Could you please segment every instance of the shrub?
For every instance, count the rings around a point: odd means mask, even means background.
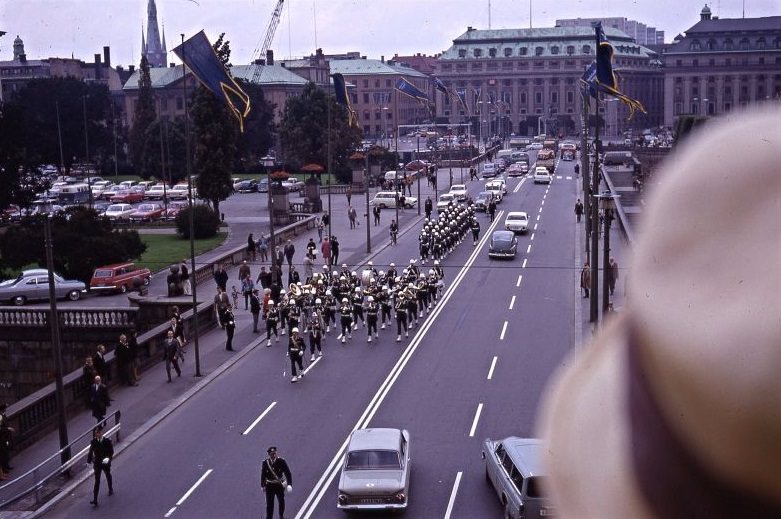
[[[209,238],[215,236],[220,224],[220,220],[216,213],[207,205],[200,204],[194,206],[193,220],[194,238],[199,239]],[[182,209],[177,215],[176,220],[176,225],[178,233],[186,239],[190,239],[189,213],[190,207]]]

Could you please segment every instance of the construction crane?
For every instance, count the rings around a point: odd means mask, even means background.
[[[253,63],[258,59],[265,59],[270,46],[272,42],[281,17],[284,0],[278,0],[276,5],[273,11],[266,31],[265,38],[260,48],[257,47],[253,53]],[[260,77],[262,68],[256,67],[253,75],[252,82],[257,83]]]

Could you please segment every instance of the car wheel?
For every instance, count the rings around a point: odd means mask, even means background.
[[[143,283],[146,287],[147,286],[150,284],[151,280],[151,278],[149,277],[145,278],[144,277]]]
[[[80,299],[81,293],[77,290],[72,290],[67,294],[67,298],[71,301],[76,301]]]
[[[27,300],[25,296],[17,296],[12,299],[13,304],[17,306],[22,306],[26,304]]]
[[[119,286],[119,289],[120,293],[124,294],[127,293],[128,289],[127,285],[123,284]]]

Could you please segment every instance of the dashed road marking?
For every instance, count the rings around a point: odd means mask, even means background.
[[[176,506],[172,507],[164,516],[166,518],[170,517],[174,513],[178,507],[182,505],[186,500],[197,488],[213,471],[213,469],[208,469],[195,483],[176,503]]]
[[[530,243],[527,247],[527,249],[526,253],[529,254],[531,250],[531,245]]]
[[[522,268],[526,268],[527,262],[527,258],[524,258],[522,265]],[[522,276],[519,276],[518,284],[517,287],[520,283],[520,280]]]
[[[530,237],[530,241],[533,241],[535,234],[536,233],[532,233]]]
[[[504,321],[502,329],[500,336],[500,340],[503,340],[505,335],[508,323],[507,321]]]
[[[456,476],[452,491],[449,499],[447,508],[445,514],[444,519],[450,519],[451,514],[453,509],[455,500],[458,490],[462,476],[462,472],[460,470]]]
[[[474,437],[479,420],[482,411],[483,405],[483,403],[479,403],[475,414],[469,434],[469,437]]]
[[[510,302],[508,310],[513,310],[514,304],[517,296],[513,295]]]
[[[247,435],[274,407],[278,403],[274,401],[262,412],[242,434],[243,435]]]
[[[487,380],[491,380],[493,375],[493,374],[498,358],[497,356],[494,356],[490,366],[489,371],[487,376]]]
[[[521,283],[523,276],[521,275],[519,275],[517,280],[516,287],[519,287]],[[524,263],[523,267],[525,267],[526,259],[524,259]]]

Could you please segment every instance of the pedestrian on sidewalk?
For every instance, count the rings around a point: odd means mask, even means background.
[[[328,238],[329,237],[325,237],[321,245],[321,251],[323,256],[324,264],[329,267],[331,266],[331,244]]]
[[[318,243],[322,243],[323,239],[323,235],[324,229],[325,227],[321,218],[317,217],[315,221],[315,226],[317,230],[318,234]]]
[[[277,456],[277,447],[272,446],[267,449],[268,458],[264,460],[261,470],[261,488],[266,492],[266,519],[273,519],[275,498],[279,506],[279,517],[283,519],[285,510],[285,492],[292,492],[292,474],[286,462],[283,458]]]
[[[580,165],[576,163],[574,167],[575,172],[576,176],[579,176],[580,172]]]
[[[82,382],[85,389],[84,396],[86,407],[91,410],[91,400],[90,387],[93,383],[97,372],[94,366],[92,356],[88,355],[85,359],[85,362],[82,368]]]
[[[138,336],[138,332],[136,328],[132,326],[127,333],[131,362],[131,366],[133,381],[136,385],[140,379],[138,372],[138,363],[139,365],[138,357],[139,357],[138,353],[139,349],[137,337]]]
[[[314,256],[308,252],[303,262],[304,276],[305,281],[303,282],[308,285],[312,283],[314,271]]]
[[[256,282],[256,286],[260,285],[261,288],[266,289],[270,288],[272,282],[271,277],[271,272],[266,270],[265,266],[262,266],[257,278]]]
[[[288,278],[288,285],[292,284],[296,284],[300,282],[301,281],[300,276],[298,272],[295,267],[291,265],[289,269]]]
[[[617,263],[612,256],[609,260],[609,265],[607,274],[608,278],[608,284],[610,292],[610,295],[613,295],[617,281],[619,277],[619,268]]]
[[[399,210],[403,211],[406,205],[406,197],[404,193],[402,187],[402,190],[399,196]]]
[[[103,344],[99,344],[96,349],[96,351],[93,355],[93,364],[96,372],[103,380],[108,381],[110,380],[110,373],[108,365],[105,359],[105,347]]]
[[[268,253],[269,245],[268,240],[265,236],[261,234],[261,235],[257,242],[257,250],[260,255],[260,262],[264,262],[268,261]]]
[[[354,229],[356,227],[357,223],[357,214],[355,209],[351,206],[349,206],[347,215],[349,220],[350,225],[350,229]]]
[[[330,215],[327,211],[326,213],[324,213],[321,219],[324,228],[329,226],[330,220]]]
[[[276,264],[280,269],[283,264],[284,264],[285,260],[285,256],[283,250],[278,246],[275,247]]]
[[[251,275],[251,269],[247,261],[243,260],[238,270],[238,279],[240,283],[249,275]]]
[[[258,323],[261,309],[261,303],[259,297],[259,293],[258,289],[254,289],[250,296],[250,311],[252,315],[253,321],[253,333],[259,333],[258,327]]]
[[[338,264],[340,249],[340,245],[338,240],[336,236],[332,235],[330,240],[331,244],[331,265],[335,265]]]
[[[576,215],[576,220],[578,223],[581,222],[581,218],[584,212],[584,206],[580,199],[578,198],[575,205],[574,211]]]
[[[115,357],[117,361],[120,378],[123,384],[127,386],[136,386],[133,375],[131,352],[129,342],[127,337],[125,334],[121,334],[117,345],[115,349]]]
[[[232,344],[236,326],[235,323],[235,317],[233,313],[232,308],[229,306],[226,311],[225,316],[225,327],[227,340],[226,341],[226,351],[234,351]]]
[[[93,416],[100,422],[104,419],[108,408],[110,405],[110,400],[107,387],[103,384],[100,376],[95,376],[94,381],[90,389],[90,402]]]
[[[373,211],[374,221],[374,225],[376,226],[380,226],[381,210],[379,206],[374,206]]]
[[[351,205],[352,189],[351,185],[348,185],[348,186],[345,192],[348,205],[349,206]]]
[[[295,247],[291,239],[288,239],[284,247],[284,254],[287,261],[289,267],[292,267],[294,254],[295,254]]]
[[[218,322],[221,327],[224,327],[224,316],[226,308],[230,305],[229,298],[225,290],[218,286],[217,288],[217,292],[214,298],[215,312],[218,317]]]
[[[14,468],[10,465],[11,453],[13,446],[13,435],[15,431],[11,426],[6,415],[7,407],[5,402],[0,405],[0,480],[8,479],[7,475]]]
[[[253,290],[255,289],[255,285],[252,279],[248,273],[243,279],[242,282],[241,288],[244,299],[245,307],[245,311],[249,309],[249,300]]]
[[[184,295],[192,295],[192,286],[191,286],[189,270],[186,263],[186,260],[183,259],[180,265],[180,279],[183,290]]]
[[[256,262],[256,243],[253,236],[253,233],[249,233],[247,241],[247,253],[248,257],[252,262]]]
[[[179,365],[179,359],[184,356],[181,351],[181,344],[177,338],[173,336],[173,331],[169,330],[163,344],[163,358],[165,362],[165,367],[169,384],[172,380],[171,375],[171,366],[173,366],[179,378],[181,375],[181,369]]]
[[[114,453],[113,445],[110,439],[103,436],[104,425],[100,424],[95,427],[93,434],[93,439],[91,440],[87,460],[87,464],[93,464],[94,475],[93,500],[89,502],[94,506],[98,505],[98,496],[100,485],[101,473],[105,473],[107,484],[109,489],[108,494],[110,497],[114,492],[111,471],[111,464]]]
[[[584,294],[584,298],[588,298],[591,285],[591,272],[588,260],[586,261],[581,271],[580,278],[580,286],[585,295]]]
[[[311,255],[313,260],[314,259],[315,259],[317,254],[317,250],[318,248],[316,243],[315,243],[313,238],[310,238],[306,246],[307,250],[307,254]]]
[[[223,265],[219,264],[217,268],[213,275],[214,280],[218,287],[225,291],[227,290],[227,282],[229,278],[228,274]]]

